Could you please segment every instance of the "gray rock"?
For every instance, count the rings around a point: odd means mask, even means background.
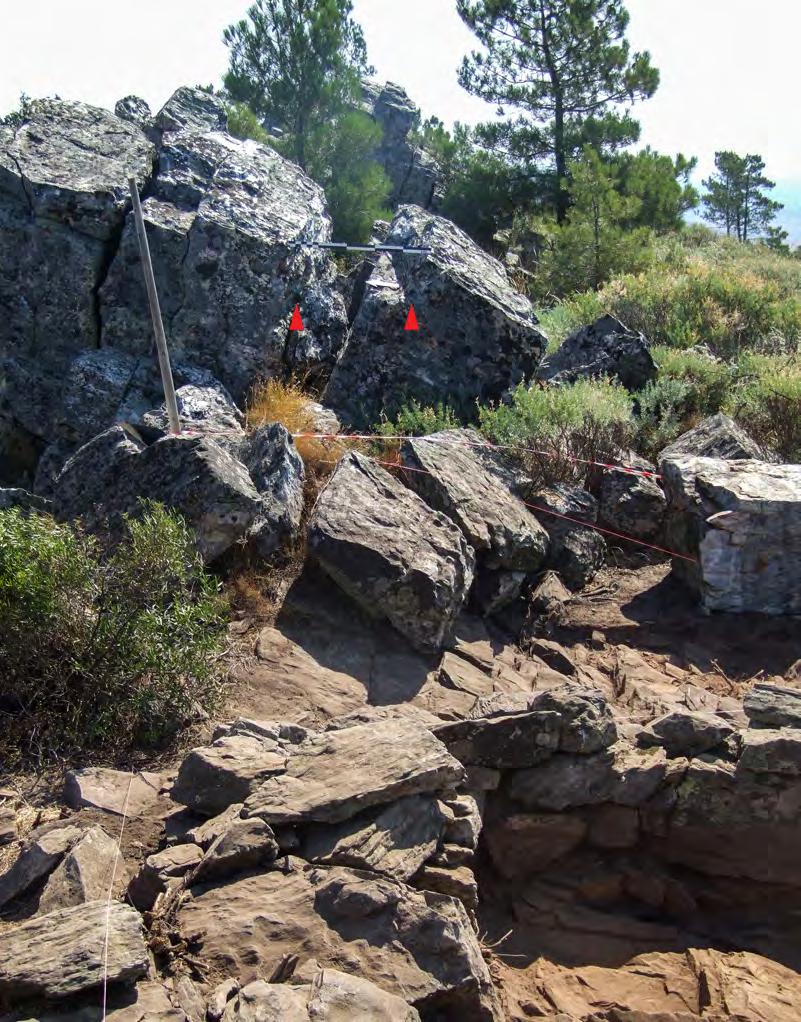
[[[44,880],[58,865],[70,849],[81,839],[82,833],[81,828],[66,823],[64,826],[48,829],[40,834],[32,834],[9,869],[0,876],[0,908],[29,891],[36,884]]]
[[[642,745],[658,745],[664,747],[669,757],[685,757],[692,758],[719,746],[731,735],[735,733],[735,728],[716,714],[680,709],[676,709],[651,722],[640,734],[638,742]]]
[[[155,124],[161,131],[170,132],[189,130],[200,133],[212,131],[225,131],[227,124],[227,116],[224,103],[222,99],[199,88],[180,87],[170,98],[155,117]]]
[[[280,851],[272,829],[263,821],[257,818],[233,820],[224,832],[216,838],[206,852],[199,864],[194,869],[193,882],[206,882],[220,879],[274,860]]]
[[[475,913],[478,907],[479,898],[477,881],[473,872],[468,866],[464,865],[456,867],[444,867],[426,864],[420,870],[414,880],[415,885],[421,890],[436,892],[455,898],[463,904],[468,913]]]
[[[203,857],[202,849],[193,844],[180,844],[148,856],[128,886],[128,896],[132,903],[141,911],[146,911],[152,908],[158,896],[200,864]]]
[[[302,821],[334,823],[349,819],[366,808],[391,802],[403,796],[419,794],[455,787],[464,780],[464,769],[431,732],[413,722],[397,719],[355,726],[314,736],[301,745],[289,748],[285,771],[264,779],[246,800],[243,812],[249,816],[258,816],[271,824],[294,823]]]
[[[447,811],[447,817],[443,837],[444,842],[454,846],[458,846],[474,852],[477,847],[483,824],[481,811],[475,796],[468,794],[462,794],[442,799],[440,804],[443,809]]]
[[[580,378],[611,377],[633,392],[641,389],[657,376],[657,367],[650,353],[648,340],[640,333],[630,330],[612,316],[604,315],[594,323],[582,328],[567,338],[557,350],[545,359],[537,374],[540,379],[555,383],[570,383]]]
[[[751,728],[801,728],[801,692],[797,689],[760,683],[755,685],[744,697],[743,707]]]
[[[23,489],[17,488],[0,488],[0,511],[9,510],[15,508],[27,513],[34,512],[46,514],[50,512],[52,508],[51,502],[44,498],[35,495]]]
[[[797,614],[801,612],[801,590],[797,584],[801,568],[801,465],[771,465],[763,462],[686,457],[662,462],[662,473],[669,504],[666,526],[666,546],[694,560],[673,559],[673,570],[698,596],[705,609],[712,611],[753,612],[771,615]]]
[[[659,461],[687,457],[721,458],[727,460],[742,460],[747,459],[764,460],[765,454],[757,443],[730,417],[721,412],[704,420],[662,450],[659,455]]]
[[[467,598],[473,578],[474,553],[458,528],[445,516],[433,510],[379,466],[360,454],[346,454],[316,502],[309,529],[309,548],[332,579],[370,615],[386,618],[420,650],[435,650],[441,648]]]
[[[629,473],[621,469],[606,470],[602,475],[599,503],[599,519],[601,523],[611,529],[633,537],[648,540],[655,539],[661,532],[667,505],[665,494],[655,480],[646,476]]]
[[[280,422],[257,427],[241,447],[241,457],[260,496],[265,515],[272,524],[271,529],[259,534],[258,548],[262,556],[267,556],[284,543],[299,533],[304,506],[305,471],[304,464],[286,428]]]
[[[210,386],[199,386],[187,384],[176,389],[176,399],[182,432],[220,436],[236,441],[244,438],[244,417],[225,388],[218,383]],[[134,425],[154,432],[158,435],[166,435],[169,431],[169,424],[165,405],[161,405],[158,409],[147,411]]]
[[[38,914],[48,913],[108,897],[113,877],[115,882],[114,894],[126,887],[129,879],[124,863],[118,855],[117,842],[107,835],[102,828],[95,826],[85,832],[81,838],[70,848],[59,865],[49,877],[38,903]]]
[[[401,447],[401,462],[412,470],[406,474],[405,482],[432,507],[450,517],[462,531],[484,564],[491,568],[501,568],[523,572],[536,571],[544,561],[548,550],[548,534],[520,500],[505,487],[498,475],[487,469],[475,445],[481,442],[479,436],[472,430],[448,430],[420,439],[408,439]]]
[[[307,243],[331,240],[323,190],[271,148],[232,138],[216,130],[202,134],[186,130],[168,133],[162,142],[155,182],[143,208],[163,315],[173,359],[210,371],[241,404],[255,381],[292,368],[303,371],[331,365],[345,338],[347,326],[345,304],[334,288],[335,273],[329,255]],[[104,345],[147,358],[152,345],[152,333],[133,220],[129,217],[100,295]],[[301,305],[305,331],[290,334],[288,325],[296,302]]]
[[[530,809],[560,812],[573,807],[602,804],[608,802],[626,806],[640,806],[655,794],[664,781],[667,773],[667,761],[664,749],[636,750],[619,742],[606,752],[590,756],[556,755],[540,766],[516,771],[510,775],[507,790],[510,797]]]
[[[98,988],[106,979],[110,984],[129,983],[145,975],[148,969],[148,954],[143,938],[141,917],[135,909],[115,901],[108,902],[104,899],[62,910],[22,922],[0,934],[0,996],[12,1003],[35,997],[59,999]]]
[[[336,865],[343,865],[383,874],[399,880],[408,880],[436,851],[445,826],[445,819],[435,798],[425,795],[413,795],[399,799],[388,806],[333,826],[320,824],[306,828],[301,848],[301,856],[308,861]]]
[[[198,845],[206,851],[218,838],[225,834],[231,825],[240,818],[243,803],[234,803],[219,814],[188,830],[185,836],[187,841]]]
[[[194,527],[198,549],[206,561],[214,560],[237,542],[250,541],[266,556],[291,539],[293,522],[300,522],[295,509],[290,510],[271,492],[265,498],[258,492],[245,466],[210,437],[168,436],[145,448],[117,425],[83,447],[69,460],[55,482],[54,505],[58,519],[65,520],[80,517],[88,528],[119,530],[123,514],[136,514],[141,499],[156,501],[183,514]],[[282,492],[285,480],[276,479]]]
[[[413,203],[429,209],[433,204],[440,173],[437,163],[418,146],[410,142],[409,135],[419,125],[420,111],[400,85],[388,82],[382,86],[377,83],[365,82],[363,86],[363,107],[382,128],[382,139],[374,157],[384,169],[392,184],[392,192],[389,200],[393,208],[402,203]]]
[[[151,109],[145,100],[135,95],[129,95],[117,101],[114,110],[116,116],[141,128],[149,127],[153,117]]]
[[[7,432],[18,446],[27,434],[40,439],[48,436],[54,409],[59,407],[66,365],[77,352],[100,344],[100,325],[97,313],[97,295],[129,203],[127,178],[133,175],[142,188],[151,178],[155,150],[138,128],[105,111],[79,103],[45,100],[32,103],[26,121],[16,129],[0,126],[0,229],[4,241],[0,255],[0,306],[4,311],[0,325],[0,368],[4,381],[0,412],[7,424]]]
[[[752,772],[796,776],[801,775],[801,729],[783,728],[774,730],[765,728],[749,729],[742,733],[742,750],[738,764],[738,768]]]
[[[528,577],[527,572],[515,571],[494,570],[485,568],[478,573],[473,592],[473,601],[482,614],[486,616],[491,616],[499,614],[511,605],[520,597]]]
[[[333,371],[323,400],[356,426],[366,426],[413,398],[428,406],[442,400],[470,414],[476,403],[497,399],[534,372],[546,344],[530,302],[511,287],[500,263],[486,254],[454,225],[415,206],[403,206],[395,216],[387,242],[393,245],[432,247],[432,255],[411,257],[401,254],[379,258],[369,280],[346,347]],[[420,327],[419,332],[403,330],[410,304],[414,304]]]
[[[285,772],[287,752],[277,741],[245,735],[222,736],[209,746],[193,749],[182,761],[172,792],[174,800],[206,815],[215,816],[237,803],[242,803],[268,776]]]
[[[585,587],[603,565],[606,554],[606,543],[602,534],[567,519],[575,519],[579,522],[596,523],[598,512],[597,502],[593,496],[580,488],[565,484],[556,484],[550,488],[540,491],[532,498],[533,512],[548,533],[550,540],[549,566],[554,569],[569,588],[578,591]]]
[[[178,922],[182,935],[203,933],[203,943],[197,957],[210,972],[238,975],[246,983],[271,971],[285,953],[296,953],[302,946],[304,958],[313,959],[321,969],[345,969],[415,1006],[424,1016],[492,1022],[503,1019],[477,939],[463,906],[450,897],[413,890],[399,882],[342,867],[312,866],[290,858],[286,872],[277,870],[243,878],[223,886],[193,891],[194,897],[180,907]],[[346,1012],[346,1019],[362,1017]]]

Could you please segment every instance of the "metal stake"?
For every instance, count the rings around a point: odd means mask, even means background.
[[[156,343],[170,431],[174,435],[180,435],[181,428],[167,342],[162,319],[151,257],[136,179],[130,176],[129,185],[143,269],[148,295]]]

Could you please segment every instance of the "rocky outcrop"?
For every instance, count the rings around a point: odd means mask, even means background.
[[[709,458],[687,457],[662,461],[662,473],[670,507],[666,523],[667,546],[696,561],[674,559],[674,570],[691,587],[707,610],[762,613],[772,615],[793,614],[801,611],[801,594],[797,582],[801,565],[801,467],[794,465],[774,465],[756,461],[731,461]]]
[[[323,191],[271,148],[227,136],[225,112],[218,98],[201,90],[181,88],[154,118],[134,96],[120,102],[117,115],[86,105],[53,100],[32,103],[20,127],[0,126],[0,227],[8,260],[0,256],[0,357],[4,387],[0,407],[1,460],[14,465],[12,483],[32,479],[44,445],[51,460],[43,487],[75,448],[117,421],[133,421],[159,402],[160,386],[152,350],[152,331],[128,195],[128,176],[136,177],[142,196],[151,250],[177,384],[209,385],[218,379],[240,403],[255,380],[289,368],[318,369],[332,364],[347,331],[346,310],[333,285],[335,274],[328,255],[308,243],[331,239]],[[288,320],[297,301],[302,303],[305,331],[289,336]]]
[[[659,461],[688,457],[718,458],[728,460],[741,460],[745,459],[764,460],[765,454],[756,442],[730,417],[721,412],[706,419],[682,435],[660,452]]]
[[[383,137],[374,158],[384,169],[392,185],[392,190],[389,201],[393,208],[401,204],[411,203],[430,209],[434,203],[439,177],[439,168],[436,162],[418,146],[411,142],[409,136],[419,126],[420,112],[401,86],[390,82],[383,85],[367,81],[363,83],[362,106],[382,129]]]
[[[355,453],[345,456],[318,498],[309,527],[309,547],[327,574],[370,615],[385,618],[417,647],[427,651],[441,648],[468,596],[473,577],[475,554],[458,528],[449,519],[427,506],[423,501],[368,458]]]
[[[136,514],[142,500],[153,500],[179,512],[194,526],[198,549],[206,561],[212,561],[238,542],[250,541],[263,556],[269,556],[291,540],[299,528],[303,502],[304,467],[285,428],[276,424],[259,429],[239,450],[252,466],[253,475],[222,443],[203,435],[166,436],[147,447],[136,433],[116,425],[75,452],[54,482],[54,510],[60,520],[80,518],[89,529],[119,531],[124,514]]]
[[[653,540],[660,536],[667,507],[665,494],[655,478],[642,472],[656,473],[655,468],[643,459],[627,457],[626,466],[639,471],[629,472],[624,468],[605,469],[601,480],[599,498],[599,520],[601,524],[615,531],[644,540]]]
[[[538,378],[556,384],[573,382],[581,378],[607,377],[615,380],[631,391],[639,390],[656,377],[657,367],[650,353],[648,340],[642,334],[630,330],[611,315],[604,315],[594,323],[579,330],[566,339],[559,348],[544,360],[538,372]]]
[[[326,403],[354,425],[364,426],[376,421],[383,409],[391,415],[399,405],[413,398],[428,406],[443,400],[470,414],[477,400],[495,400],[535,371],[547,343],[529,301],[512,288],[501,266],[450,222],[414,206],[403,206],[395,216],[386,243],[393,245],[433,248],[427,256],[396,254],[379,258],[365,286],[364,295],[347,344],[333,372],[325,396]],[[419,331],[403,330],[410,305],[414,305],[419,323]]]

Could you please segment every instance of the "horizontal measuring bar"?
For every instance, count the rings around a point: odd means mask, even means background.
[[[341,242],[311,242],[307,244],[311,247],[319,247],[324,249],[342,251],[354,251],[358,252],[375,251],[395,252],[407,254],[429,254],[433,252],[432,248],[418,247],[408,247],[392,245],[351,245]]]

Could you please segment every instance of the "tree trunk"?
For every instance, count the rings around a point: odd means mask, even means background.
[[[560,225],[565,221],[569,207],[569,195],[566,189],[567,163],[567,155],[565,145],[564,91],[560,75],[551,51],[548,21],[550,15],[546,13],[543,3],[540,1],[539,7],[542,48],[554,96],[554,141],[553,152],[557,179],[555,191],[555,204],[557,221]]]

